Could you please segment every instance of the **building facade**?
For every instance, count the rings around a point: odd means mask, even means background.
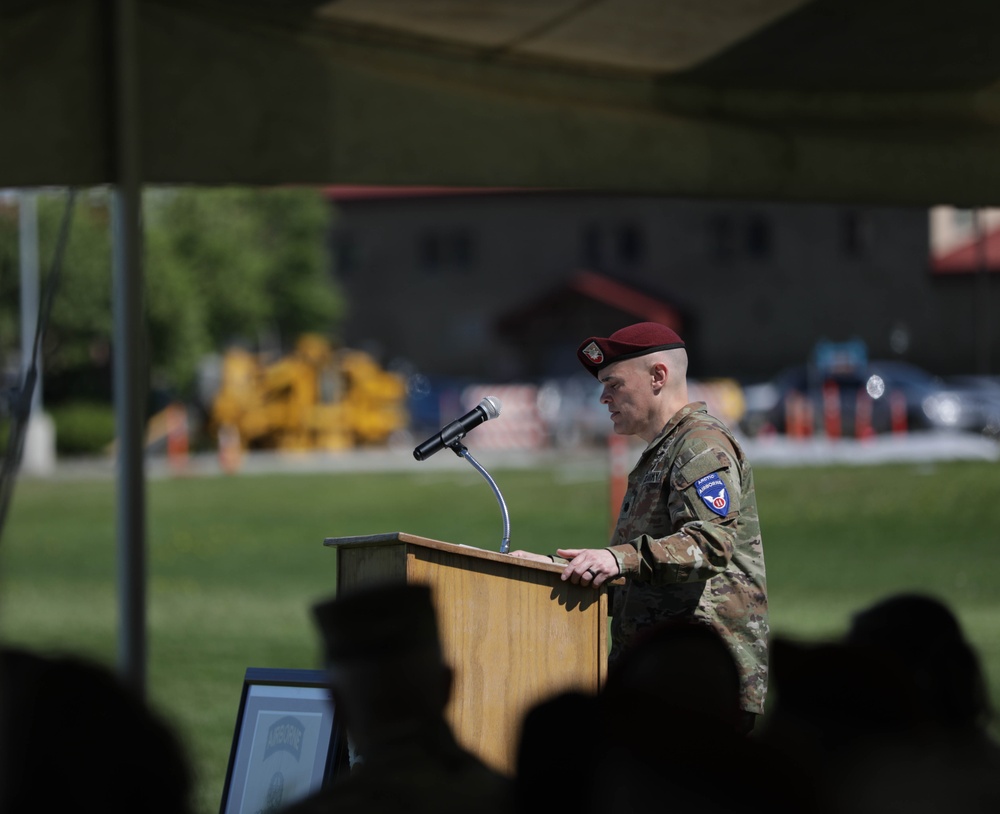
[[[425,374],[505,380],[536,379],[576,372],[575,349],[581,338],[661,313],[673,313],[692,352],[692,377],[731,377],[745,382],[766,378],[783,367],[805,361],[818,341],[863,340],[872,358],[902,358],[940,374],[982,372],[983,359],[1000,366],[1000,325],[990,332],[989,315],[1000,312],[1000,282],[995,274],[941,274],[932,265],[928,211],[922,209],[737,202],[504,190],[385,190],[330,188],[336,218],[332,236],[338,278],[351,304],[343,341],[375,351],[385,363],[402,359]],[[605,288],[582,285],[580,274],[606,281]],[[609,290],[632,292],[632,296],[605,296]]]

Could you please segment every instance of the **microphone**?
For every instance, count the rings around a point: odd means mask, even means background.
[[[445,426],[440,432],[429,438],[414,449],[413,455],[418,461],[422,461],[444,448],[450,446],[460,440],[470,431],[484,422],[499,416],[501,407],[500,401],[494,397],[488,396],[483,398],[477,406],[467,414]]]

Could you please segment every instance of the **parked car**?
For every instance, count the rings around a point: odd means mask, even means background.
[[[961,411],[966,428],[979,431],[988,436],[1000,439],[1000,377],[983,375],[966,375],[946,378],[945,382],[948,388],[961,394],[963,403]]]
[[[1000,383],[988,378],[964,377],[947,380],[909,363],[890,360],[874,360],[860,366],[822,375],[813,367],[805,364],[785,369],[768,382],[748,386],[744,388],[745,411],[739,427],[751,437],[770,432],[791,434],[810,433],[857,437],[900,430],[948,430],[978,432],[1000,437]]]

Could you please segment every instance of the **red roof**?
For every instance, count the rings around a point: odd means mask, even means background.
[[[933,273],[946,274],[958,274],[979,272],[984,266],[990,273],[1000,272],[1000,229],[995,229],[987,233],[984,240],[974,239],[960,245],[956,248],[932,258],[931,266]]]
[[[671,304],[655,295],[636,289],[627,283],[597,272],[586,270],[579,270],[539,298],[508,313],[499,320],[498,327],[502,334],[521,333],[523,322],[540,320],[547,323],[547,316],[555,312],[565,316],[568,295],[575,295],[627,314],[639,321],[658,322],[683,335],[684,326],[680,312]]]
[[[423,186],[374,186],[334,185],[325,187],[324,192],[329,199],[337,201],[350,201],[430,197],[472,195],[535,191],[517,188],[489,187],[453,187]]]
[[[680,332],[682,328],[682,320],[674,307],[661,300],[646,294],[612,278],[590,271],[584,270],[578,272],[570,281],[569,285],[571,289],[646,321],[657,322]]]

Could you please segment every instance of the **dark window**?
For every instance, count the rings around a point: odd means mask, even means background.
[[[461,230],[453,235],[452,244],[453,264],[456,271],[465,274],[470,272],[474,264],[474,247],[472,238],[467,230]]]
[[[442,273],[467,274],[472,270],[475,260],[475,247],[472,235],[464,229],[450,231],[426,233],[418,238],[417,253],[417,262],[420,269],[429,274]]]
[[[645,255],[645,242],[643,232],[634,224],[624,224],[618,232],[618,256],[622,263],[628,266],[633,266],[641,263]]]
[[[600,227],[595,224],[589,224],[584,229],[581,240],[581,244],[582,264],[587,268],[595,270],[599,270],[603,267],[602,246],[602,236]]]
[[[772,234],[771,225],[764,216],[754,215],[748,220],[746,234],[746,245],[749,256],[756,258],[764,258],[770,256],[772,249]]]
[[[336,271],[348,277],[357,271],[358,263],[358,255],[356,242],[353,236],[346,234],[340,234],[335,241],[335,253]]]
[[[870,228],[864,216],[856,210],[850,210],[843,213],[841,221],[841,246],[843,254],[848,257],[861,257],[866,253],[870,240]]]
[[[735,252],[735,230],[732,217],[724,213],[716,213],[710,217],[708,225],[708,247],[710,256],[714,261],[725,262],[731,260]]]
[[[419,238],[417,251],[418,257],[418,265],[425,273],[435,273],[440,270],[442,259],[442,250],[440,238],[437,234],[432,233],[423,235]]]

